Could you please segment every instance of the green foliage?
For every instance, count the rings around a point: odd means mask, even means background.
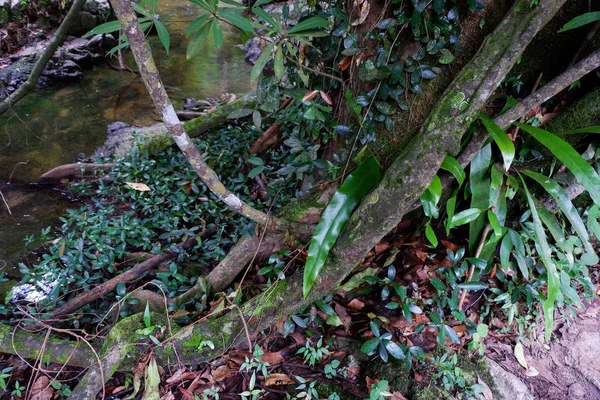
[[[591,12],[585,13],[574,18],[564,25],[559,31],[559,33],[567,31],[578,28],[585,25],[598,21],[600,21],[600,12],[596,11],[597,12]]]
[[[369,355],[378,354],[381,359],[385,362],[389,360],[389,355],[397,359],[405,359],[406,356],[402,348],[392,341],[392,334],[388,332],[381,333],[377,320],[372,320],[370,323],[371,330],[375,338],[365,341],[361,347],[361,351]]]
[[[326,260],[328,254],[338,237],[355,207],[359,202],[379,181],[381,170],[378,160],[371,158],[363,163],[352,173],[346,179],[342,185],[336,192],[326,209],[325,209],[313,236],[309,249],[304,271],[304,279],[303,292],[305,299]]]
[[[313,347],[310,340],[307,340],[306,344],[298,350],[296,354],[301,354],[306,362],[311,366],[313,366],[323,360],[324,356],[330,354],[327,345],[323,346],[323,339],[322,337],[317,341],[316,346]]]
[[[9,367],[2,369],[0,372],[0,389],[4,390],[4,392],[7,388],[7,382],[10,378],[12,374],[11,370],[12,371],[14,367]]]

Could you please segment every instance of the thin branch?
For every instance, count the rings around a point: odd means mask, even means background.
[[[44,51],[41,55],[27,79],[19,88],[0,103],[0,115],[7,111],[11,107],[24,97],[27,93],[35,87],[44,69],[58,47],[64,40],[71,26],[76,20],[78,15],[83,8],[86,0],[75,0],[72,5],[69,11]]]

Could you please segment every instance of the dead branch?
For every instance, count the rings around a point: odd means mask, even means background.
[[[134,280],[164,262],[168,260],[176,257],[178,253],[169,250],[163,254],[154,256],[130,269],[80,295],[72,299],[62,306],[55,310],[50,318],[55,319],[63,317],[96,300],[108,293],[114,290],[119,283],[126,283]],[[210,227],[201,233],[188,239],[184,242],[178,245],[179,248],[186,250],[191,248],[196,245],[199,238],[203,239],[212,235],[216,232],[216,227]]]
[[[97,171],[109,171],[113,168],[114,164],[110,163],[74,163],[70,164],[61,165],[41,175],[36,181],[36,183],[57,183],[64,179],[80,179],[93,174]]]

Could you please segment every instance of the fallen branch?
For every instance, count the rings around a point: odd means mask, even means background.
[[[6,97],[0,104],[0,115],[4,113],[20,100],[30,91],[35,87],[44,69],[56,50],[63,42],[68,32],[82,10],[86,0],[75,0],[65,18],[60,25],[51,41],[50,41],[33,68],[26,81],[14,92]]]
[[[54,311],[50,318],[55,319],[63,317],[96,300],[108,293],[114,290],[119,283],[126,283],[134,280],[164,262],[176,257],[178,253],[169,250],[163,254],[154,256],[130,269],[78,296],[72,299],[65,304]],[[178,245],[179,248],[186,250],[191,248],[196,245],[199,238],[203,239],[212,235],[216,232],[216,227],[211,227],[199,234],[186,240],[186,241]]]
[[[250,154],[260,154],[272,147],[276,145],[281,139],[281,128],[279,124],[275,122],[267,129],[264,132],[253,144],[250,148]]]
[[[36,183],[54,183],[66,179],[80,179],[86,177],[84,176],[92,175],[97,171],[109,171],[113,168],[114,164],[110,163],[74,163],[70,164],[61,165],[41,175],[36,181]]]

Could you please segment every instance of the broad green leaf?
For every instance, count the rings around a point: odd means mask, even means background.
[[[483,210],[476,208],[469,208],[471,209],[464,210],[453,216],[452,221],[450,225],[451,228],[462,225],[473,221],[479,217]]]
[[[550,340],[552,330],[554,314],[554,304],[558,296],[559,288],[559,276],[552,258],[550,246],[548,244],[543,226],[539,216],[533,199],[521,175],[519,175],[525,192],[533,220],[536,239],[536,245],[543,263],[545,265],[547,274],[547,295],[542,304],[546,326],[545,333],[545,339]]]
[[[146,305],[145,310],[143,316],[144,323],[147,328],[151,326],[151,319],[149,306],[149,302],[146,302]]]
[[[278,46],[278,47],[275,53],[274,62],[274,73],[277,80],[279,81],[283,78],[284,73],[283,51],[282,46]]]
[[[170,37],[169,33],[163,23],[158,20],[155,20],[154,23],[156,27],[159,38],[161,42],[167,53],[168,55],[170,44]]]
[[[270,15],[261,8],[256,6],[252,8],[252,12],[270,25],[277,33],[281,33],[281,25],[274,20]]]
[[[121,28],[120,22],[117,20],[113,21],[111,21],[97,26],[85,34],[84,36],[102,34],[114,32],[120,30]]]
[[[583,128],[576,129],[565,131],[558,133],[558,135],[581,134],[579,133],[600,133],[600,126],[596,125],[596,126],[583,127]]]
[[[125,40],[119,44],[111,49],[110,50],[107,54],[107,55],[111,56],[117,52],[118,51],[129,46],[129,42],[126,40]]]
[[[438,218],[439,212],[437,205],[441,197],[442,191],[442,187],[440,178],[436,175],[433,180],[429,186],[420,198],[423,206],[424,212],[426,216],[434,218]]]
[[[459,288],[466,290],[483,290],[488,288],[489,287],[486,283],[478,281],[469,281],[471,282],[466,282],[458,285]]]
[[[219,48],[222,46],[223,40],[223,31],[218,20],[213,18],[212,23],[212,29],[213,37],[216,47]]]
[[[448,199],[446,203],[446,207],[447,219],[445,223],[446,233],[448,236],[450,233],[450,229],[452,228],[451,224],[454,216],[459,188],[456,188],[449,199]]]
[[[146,17],[151,18],[153,19],[153,15],[151,11],[147,10],[143,7],[136,3],[132,1],[131,4],[133,9],[137,12],[141,14]]]
[[[443,326],[443,330],[446,336],[451,342],[456,344],[460,344],[460,340],[456,332],[453,328],[449,326],[444,324]]]
[[[157,364],[153,355],[150,360],[146,366],[145,377],[145,390],[141,400],[160,400],[159,386],[161,381],[160,375]]]
[[[555,200],[562,212],[567,218],[571,224],[571,225],[582,241],[587,252],[597,260],[598,258],[593,247],[589,241],[589,236],[584,223],[569,197],[567,192],[554,180],[541,174],[526,169],[523,173],[534,180],[545,189],[548,194]],[[599,261],[595,261],[594,264],[598,262]]]
[[[241,3],[237,2],[234,0],[220,0],[222,3],[230,5],[237,7],[245,8],[245,6]],[[258,2],[254,4],[256,5]]]
[[[329,251],[333,246],[355,207],[361,200],[379,181],[381,174],[381,169],[377,159],[372,158],[360,164],[353,173],[348,176],[342,185],[336,192],[324,212],[318,224],[310,244],[304,272],[303,291],[305,299],[327,258]]]
[[[487,144],[474,157],[470,165],[470,177],[469,179],[471,191],[471,201],[470,208],[485,210],[490,207],[490,201],[491,183],[489,169],[491,161],[491,145]],[[484,214],[471,222],[469,229],[469,247],[472,254],[479,241],[481,232],[485,223],[485,216]]]
[[[218,1],[220,0],[207,0],[208,6],[209,4],[210,11],[214,12],[216,13],[218,9]]]
[[[361,347],[361,352],[363,352],[370,355],[374,353],[377,349],[379,345],[380,340],[377,338],[373,339],[371,339],[365,342]]]
[[[191,2],[199,6],[203,9],[210,12],[211,10],[210,6],[203,0],[188,0]]]
[[[466,175],[465,171],[460,164],[455,158],[450,156],[446,156],[441,165],[441,169],[445,170],[451,173],[457,180],[460,186],[464,182]]]
[[[426,226],[425,233],[427,238],[431,243],[433,247],[437,247],[438,243],[438,240],[432,227],[430,223],[429,222]]]
[[[208,21],[208,19],[212,17],[210,14],[206,14],[197,18],[189,24],[189,25],[186,32],[186,37],[188,37],[194,33],[195,32]]]
[[[206,41],[210,27],[210,23],[205,23],[200,29],[193,34],[187,48],[187,52],[186,57],[189,59],[195,56],[200,53]]]
[[[227,119],[235,119],[244,117],[248,116],[253,113],[254,109],[240,108],[242,109],[237,109],[230,113],[227,117]]]
[[[511,242],[515,250],[513,254],[517,262],[519,268],[525,280],[529,280],[529,268],[526,261],[525,256],[524,244],[519,233],[509,228],[508,232]]]
[[[496,215],[493,210],[488,210],[487,212],[488,220],[492,229],[493,229],[494,233],[495,236],[500,237],[503,235],[504,231]]]
[[[271,3],[274,0],[258,0],[254,3],[254,7],[258,7],[262,5]]]
[[[554,216],[547,210],[543,208],[539,208],[538,213],[541,220],[548,230],[554,239],[556,244],[562,251],[566,252],[571,253],[567,246],[567,241],[563,230]]]
[[[552,152],[554,156],[560,160],[573,174],[577,180],[587,191],[595,204],[600,204],[600,178],[592,166],[567,142],[555,135],[542,129],[519,123],[513,123],[530,134]]]
[[[514,144],[507,134],[486,115],[481,112],[479,116],[486,129],[500,150],[502,154],[504,162],[504,170],[508,171],[513,160],[515,155],[515,148]]]
[[[219,15],[228,22],[242,30],[246,32],[253,32],[254,30],[250,21],[236,13],[231,11],[224,11]]]
[[[385,345],[386,350],[388,351],[390,355],[397,359],[404,359],[405,355],[401,348],[395,343],[390,340]]]
[[[501,265],[503,266],[503,269],[506,273],[506,270],[510,269],[510,257],[511,251],[513,247],[513,244],[509,235],[508,234],[503,237],[500,248],[499,253]]]
[[[269,60],[271,56],[272,51],[276,43],[272,42],[263,50],[260,56],[257,60],[251,72],[251,81],[255,81],[260,75],[265,66]]]
[[[592,22],[600,21],[600,12],[596,11],[597,12],[590,12],[582,14],[574,18],[564,25],[559,31],[559,33],[578,28],[587,24],[594,23]]]
[[[297,33],[306,31],[313,30],[320,28],[328,27],[330,25],[329,21],[321,17],[314,16],[314,17],[309,18],[302,21],[287,31],[290,34]]]

